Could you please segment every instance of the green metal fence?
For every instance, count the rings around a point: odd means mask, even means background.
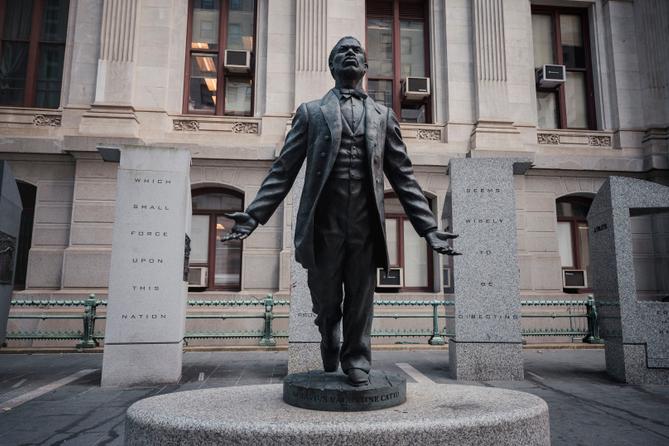
[[[13,320],[81,320],[82,329],[49,331],[12,331],[7,333],[7,340],[77,340],[76,348],[83,349],[97,347],[105,334],[96,330],[96,322],[107,318],[98,314],[98,308],[108,305],[93,294],[84,300],[15,300],[11,302],[12,309],[9,318]],[[240,331],[187,331],[184,340],[205,339],[234,339],[257,338],[260,346],[272,347],[276,345],[276,339],[288,337],[286,331],[276,331],[273,326],[274,319],[285,319],[290,316],[285,312],[276,313],[274,308],[289,305],[289,300],[274,299],[272,294],[263,299],[221,300],[188,300],[188,307],[194,309],[207,308],[208,312],[191,311],[186,315],[186,320],[214,320],[259,319],[263,321],[260,329]],[[429,319],[430,323],[418,327],[374,330],[371,336],[379,338],[385,337],[406,338],[427,337],[429,345],[444,345],[447,337],[453,337],[454,302],[446,300],[376,300],[375,307],[385,310],[374,314],[376,320]],[[534,320],[539,321],[569,319],[569,328],[538,327],[523,330],[523,336],[528,337],[562,336],[583,337],[583,342],[599,343],[598,315],[594,299],[590,295],[587,300],[521,300],[522,307],[541,311],[526,310],[522,315],[523,321]],[[249,312],[240,313],[222,312],[222,309],[240,308],[247,310],[258,307],[262,310],[257,313]],[[83,313],[57,312],[57,308],[70,309],[83,307]],[[38,308],[45,311],[41,313],[31,312],[21,314],[20,308]],[[555,311],[547,312],[545,308],[551,308]]]

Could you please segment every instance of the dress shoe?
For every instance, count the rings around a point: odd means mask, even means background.
[[[338,342],[337,347],[331,348],[326,347],[325,343],[321,341],[320,347],[323,366],[324,371],[329,373],[336,372],[339,366],[339,353]]]
[[[350,384],[355,387],[365,386],[369,384],[369,373],[361,369],[353,368],[346,371]]]

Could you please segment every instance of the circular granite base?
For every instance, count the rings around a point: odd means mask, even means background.
[[[307,409],[327,411],[341,411],[345,412],[378,410],[396,406],[406,402],[406,379],[399,375],[376,370],[372,370],[369,376],[369,384],[364,386],[356,387],[349,383],[347,375],[340,373],[328,373],[320,370],[301,373],[290,374],[283,380],[283,401],[290,405]]]
[[[255,445],[384,445],[458,445],[462,446],[501,445],[550,445],[548,407],[542,399],[526,393],[489,387],[454,385],[430,385],[408,384],[407,389],[407,403],[392,408],[367,412],[328,412],[307,410],[285,404],[282,400],[282,384],[208,389],[180,392],[148,398],[133,404],[126,413],[125,445]]]

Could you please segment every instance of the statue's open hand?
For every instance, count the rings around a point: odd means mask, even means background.
[[[461,255],[461,253],[454,251],[450,245],[448,244],[448,240],[458,237],[458,235],[443,231],[435,230],[425,234],[425,239],[433,250],[441,254],[450,255],[452,256],[457,255]]]
[[[230,232],[223,237],[221,241],[225,242],[229,240],[242,240],[249,236],[254,231],[258,225],[258,221],[256,220],[250,215],[244,212],[233,212],[235,213],[223,214],[236,222]]]

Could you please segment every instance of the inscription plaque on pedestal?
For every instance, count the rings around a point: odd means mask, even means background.
[[[184,261],[188,254],[187,244],[191,215],[189,170],[190,166],[190,152],[185,149],[129,146],[123,148],[117,179],[116,215],[114,226],[102,382],[106,386],[127,386],[145,383],[177,382],[181,374],[182,343],[184,334],[187,288],[184,272]]]
[[[460,235],[454,242],[454,249],[465,254],[454,259],[455,337],[449,341],[450,375],[461,380],[523,380],[523,369],[519,290],[519,272],[516,251],[515,195],[513,181],[513,173],[523,173],[530,166],[529,162],[509,159],[452,159],[449,166],[450,185],[444,213],[450,221],[452,231]]]

